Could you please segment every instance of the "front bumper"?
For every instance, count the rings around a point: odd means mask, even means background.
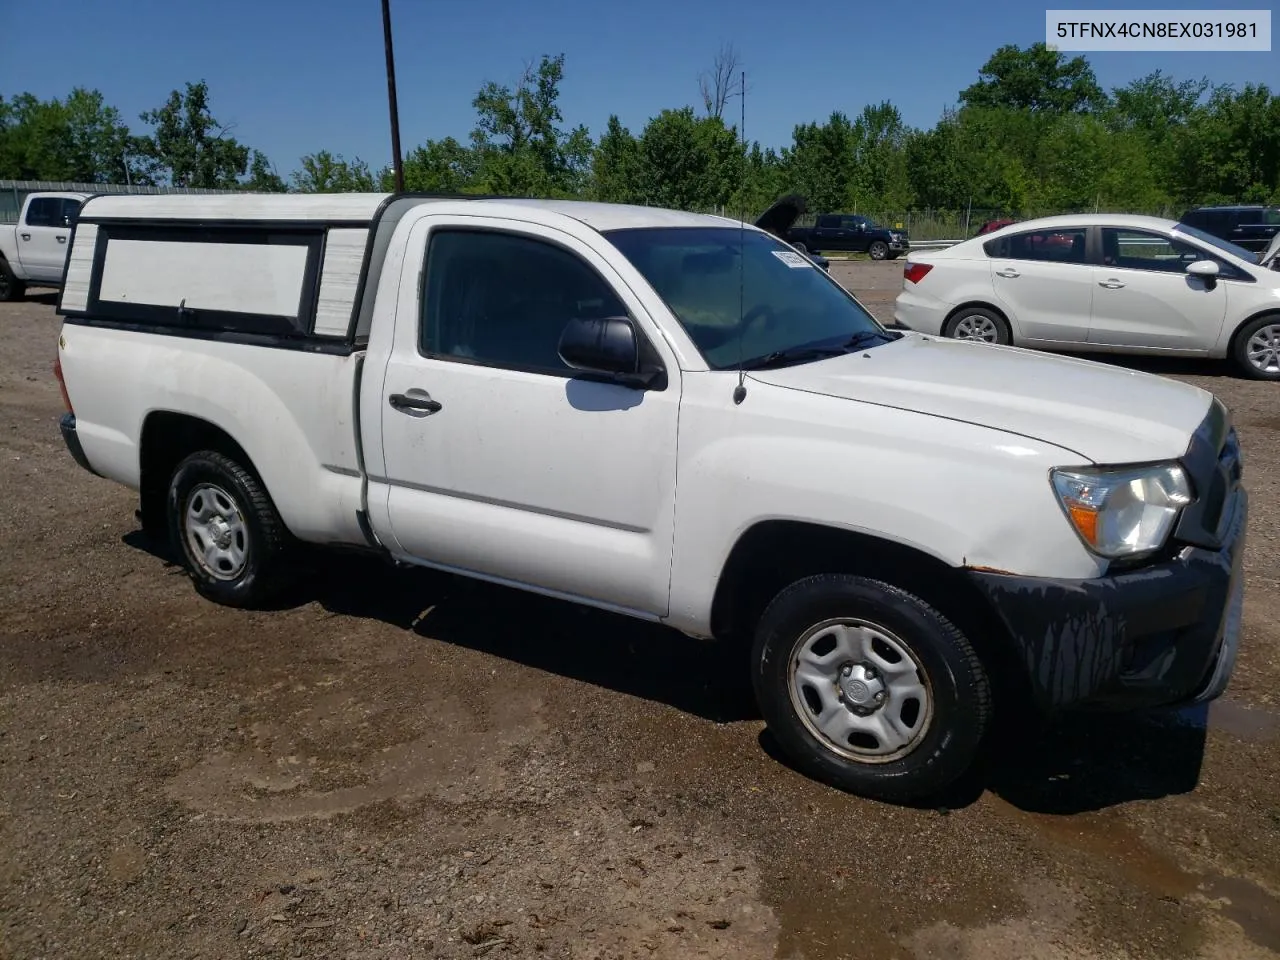
[[[1135,709],[1174,706],[1215,699],[1225,690],[1235,663],[1239,643],[1243,597],[1243,558],[1249,502],[1245,488],[1237,487],[1225,504],[1220,548],[1185,546],[1173,559],[1094,580],[1049,580],[970,570],[970,576],[1004,622],[1023,661],[1034,698],[1048,713],[1067,708]]]
[[[73,459],[79,466],[95,475],[99,475],[90,464],[85,453],[76,431],[76,419],[74,413],[67,413],[62,416],[59,426],[64,441]]]

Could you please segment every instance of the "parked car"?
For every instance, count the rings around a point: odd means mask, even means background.
[[[943,250],[913,254],[904,265],[903,288],[895,301],[895,321],[910,329],[940,336],[1048,349],[1221,358],[1230,358],[1244,376],[1280,381],[1280,276],[1250,252],[1183,223],[1148,217],[1097,214],[1046,218],[1018,223]]]
[[[61,283],[69,247],[68,240],[76,214],[88,194],[78,193],[44,192],[29,194],[24,201],[17,225],[0,225],[0,301],[18,300],[23,296],[28,285],[56,287]]]
[[[910,248],[908,235],[904,230],[882,227],[866,216],[844,214],[825,214],[818,217],[814,227],[792,227],[784,238],[801,251],[814,250],[856,252],[866,252],[874,260],[894,259],[908,252]]]
[[[767,209],[755,222],[756,226],[785,241],[796,220],[806,212],[806,202],[802,195],[792,193],[782,197]],[[824,270],[829,271],[829,261],[819,253],[802,247],[796,248]]]
[[[1260,252],[1265,250],[1274,237],[1280,234],[1280,206],[1257,205],[1242,205],[1201,207],[1189,210],[1181,218],[1182,223],[1231,242],[1249,251]]]
[[[72,458],[89,471],[138,491],[142,531],[169,543],[202,596],[232,606],[262,605],[296,571],[295,542],[353,547],[394,562],[431,567],[594,606],[718,641],[728,674],[746,657],[763,716],[786,755],[815,776],[844,789],[900,801],[934,795],[969,768],[994,718],[1012,707],[994,677],[1011,677],[1047,712],[1089,707],[1122,711],[1216,699],[1227,685],[1239,646],[1247,501],[1230,413],[1208,392],[1180,382],[1075,360],[885,330],[834,280],[769,232],[716,217],[649,208],[565,201],[325,195],[101,196],[86,201],[73,237],[55,365],[67,406],[61,429]]]

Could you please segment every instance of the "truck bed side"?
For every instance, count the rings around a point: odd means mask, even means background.
[[[302,541],[367,544],[361,525],[362,478],[355,401],[364,354],[354,341],[359,292],[373,221],[383,196],[366,194],[359,209],[325,210],[322,197],[299,219],[297,203],[286,209],[273,198],[263,197],[257,216],[219,222],[206,211],[181,223],[189,207],[168,197],[169,206],[149,212],[143,198],[99,197],[87,202],[76,229],[59,309],[66,319],[59,340],[59,361],[87,465],[104,476],[145,492],[168,475],[147,477],[156,456],[169,472],[173,465],[156,448],[156,437],[220,435],[242,450],[267,489],[288,529]],[[194,206],[208,199],[181,198]]]

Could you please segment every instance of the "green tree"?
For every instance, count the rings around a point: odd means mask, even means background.
[[[639,140],[636,195],[644,203],[677,209],[711,211],[726,208],[741,179],[744,164],[743,149],[734,132],[716,117],[696,118],[691,106],[675,110],[664,110],[649,122]]]
[[[256,192],[282,193],[287,191],[287,186],[267,157],[257,150],[253,150],[249,166],[248,178],[242,185],[244,189]]]
[[[515,89],[488,81],[472,101],[479,117],[471,140],[480,157],[479,178],[486,191],[503,194],[549,196],[573,196],[583,191],[589,176],[592,145],[588,130],[581,125],[567,132],[559,128],[563,118],[558,104],[563,76],[564,54],[551,57],[544,55],[537,66],[526,67]]]
[[[1084,112],[1100,109],[1105,104],[1105,97],[1087,60],[1081,56],[1068,59],[1059,51],[1051,50],[1041,41],[1024,50],[1014,45],[1001,46],[981,68],[978,81],[960,93],[961,104],[982,107],[1023,109],[1053,113]]]
[[[877,106],[866,106],[853,125],[854,158],[849,198],[858,210],[904,211],[912,204],[912,192],[906,164],[905,146],[909,133],[896,107],[886,101]]]
[[[0,175],[6,178],[60,180],[95,183],[115,183],[143,180],[142,171],[131,163],[132,139],[117,110],[106,104],[100,91],[76,87],[64,100],[54,99],[43,101],[26,92],[6,101],[0,100]]]
[[[842,211],[850,203],[855,174],[858,136],[845,113],[835,111],[824,124],[810,123],[794,127],[792,147],[784,150],[782,156],[794,188],[805,196],[810,210],[816,214]]]
[[[623,126],[616,115],[611,115],[593,153],[592,162],[592,195],[595,199],[606,202],[633,203],[639,199],[640,162],[639,143],[627,128]]]
[[[1206,103],[1197,107],[1190,121],[1178,134],[1176,149],[1182,173],[1179,196],[1185,203],[1226,202],[1254,202],[1280,200],[1280,95],[1272,94],[1266,85],[1247,84],[1241,89],[1217,88]]]
[[[348,162],[342,155],[334,155],[325,149],[316,153],[303,156],[300,161],[302,167],[291,176],[294,191],[305,193],[366,192],[374,190],[374,177],[366,163],[358,158]]]
[[[222,126],[212,115],[209,108],[209,92],[206,82],[202,80],[196,83],[187,83],[185,93],[174,89],[161,107],[141,113],[140,118],[154,128],[151,134],[136,141],[136,149],[146,162],[150,175],[176,186],[210,189],[230,189],[239,186],[239,178],[245,175],[250,161],[250,148],[227,135],[229,128]]]
[[[428,193],[455,194],[479,191],[478,178],[481,158],[476,151],[449,137],[442,140],[431,140],[411,151],[404,159],[404,180],[406,190]],[[389,169],[383,176],[382,189],[393,189],[393,178]]]

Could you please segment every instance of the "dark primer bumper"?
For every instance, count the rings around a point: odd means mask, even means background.
[[[79,466],[93,474],[98,475],[89,463],[79,439],[76,430],[76,419],[73,413],[67,413],[62,416],[59,427],[64,441],[73,459]]]
[[[1042,708],[1051,712],[1067,708],[1137,709],[1180,705],[1214,699],[1226,689],[1238,650],[1243,596],[1243,558],[1249,509],[1247,492],[1239,483],[1239,454],[1233,432],[1210,425],[1199,433],[1183,461],[1193,479],[1201,502],[1185,517],[1205,520],[1195,530],[1179,524],[1173,558],[1092,580],[1052,580],[972,570],[968,573],[1004,622],[1022,658],[1033,693]]]

